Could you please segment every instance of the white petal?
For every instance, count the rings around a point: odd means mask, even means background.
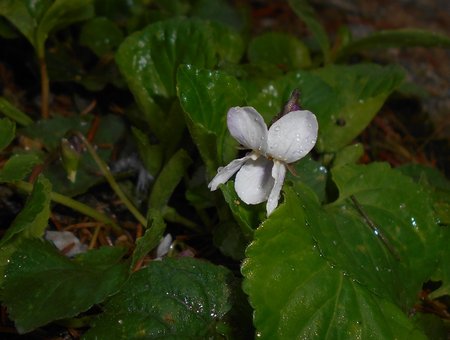
[[[219,168],[217,174],[208,185],[208,187],[212,191],[216,190],[219,185],[224,183],[228,181],[242,166],[247,160],[254,156],[251,152],[244,157],[239,159],[236,159],[229,163],[227,166]]]
[[[72,232],[68,231],[46,231],[45,235],[45,239],[51,241],[59,250],[64,251],[66,256],[70,257],[87,251],[88,247],[80,242],[80,241]]]
[[[173,240],[171,234],[167,234],[166,236],[162,238],[156,250],[156,258],[159,259],[160,259],[168,253],[169,251]]]
[[[285,177],[286,172],[286,168],[284,164],[275,160],[272,170],[272,176],[274,180],[274,184],[269,196],[266,207],[268,217],[278,205],[281,190]]]
[[[304,110],[302,111],[293,111],[287,114],[274,123],[270,128],[268,134],[268,154],[275,159],[281,160],[286,163],[292,163],[304,157],[314,146],[317,140],[318,128],[318,123],[315,115],[309,111]]]
[[[260,157],[255,160],[250,159],[245,163],[236,175],[235,184],[235,190],[241,200],[248,204],[257,204],[266,201],[273,186],[274,181],[271,175],[272,171],[273,162],[264,157]]]
[[[240,144],[249,149],[260,151],[264,154],[267,148],[267,138],[268,130],[263,118],[253,107],[234,107],[229,110],[227,116],[227,123],[230,133]]]

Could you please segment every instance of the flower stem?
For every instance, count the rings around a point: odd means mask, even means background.
[[[89,142],[81,133],[77,133],[85,145],[88,151],[91,155],[103,174],[113,190],[137,220],[140,223],[145,227],[147,227],[147,220],[138,210],[128,198],[122,190],[119,185],[116,181],[103,160],[99,157],[97,153],[93,147]]]
[[[116,233],[123,234],[121,227],[111,218],[88,206],[82,203],[64,195],[55,192],[51,192],[50,195],[51,200],[55,202],[63,205],[81,213],[92,218],[96,220],[104,223],[111,226]],[[30,193],[33,189],[33,184],[23,181],[18,181],[14,183],[15,187],[28,193]]]
[[[40,57],[39,58],[40,69],[41,79],[41,115],[43,119],[48,119],[49,117],[49,81],[46,62],[45,58],[45,54]]]

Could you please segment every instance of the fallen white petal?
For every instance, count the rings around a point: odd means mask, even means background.
[[[230,133],[240,144],[249,149],[260,152],[264,154],[267,148],[267,138],[268,130],[263,118],[253,107],[234,107],[229,110],[227,116],[227,123]]]
[[[264,157],[260,157],[255,160],[251,159],[247,160],[237,174],[235,181],[235,190],[241,200],[248,204],[257,204],[267,200],[274,183],[272,176],[272,168],[273,162]]]
[[[302,158],[311,151],[315,144],[317,139],[318,129],[318,123],[315,115],[309,111],[304,110],[302,111],[294,111],[290,112],[275,122],[270,128],[268,132],[268,154],[274,158],[282,161],[286,163],[291,163],[297,161]]]
[[[274,160],[274,163],[271,174],[274,180],[274,184],[271,191],[266,205],[267,215],[268,217],[278,205],[281,189],[285,178],[286,170],[286,166],[282,163]]]
[[[46,231],[45,235],[45,239],[50,241],[61,251],[67,249],[72,245],[72,247],[64,254],[69,257],[74,256],[80,253],[86,252],[88,249],[87,245],[82,244],[76,236],[72,232],[68,231]]]
[[[168,253],[173,240],[171,234],[168,234],[164,237],[163,237],[158,246],[156,250],[156,258],[159,259],[160,259]]]
[[[208,185],[208,188],[212,191],[216,190],[219,185],[224,183],[228,181],[242,166],[245,162],[253,156],[252,153],[248,154],[244,157],[239,159],[236,159],[231,162],[226,166],[222,168],[219,168],[217,174]]]

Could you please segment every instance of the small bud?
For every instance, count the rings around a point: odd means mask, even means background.
[[[75,182],[76,178],[77,172],[80,156],[80,150],[78,141],[76,137],[71,138],[62,138],[60,143],[61,151],[61,157],[63,166],[66,171],[68,179],[73,183]]]

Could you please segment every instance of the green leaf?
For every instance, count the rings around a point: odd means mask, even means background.
[[[72,196],[85,192],[88,188],[105,180],[98,175],[98,167],[88,152],[82,152],[80,159],[76,180],[73,184],[67,177],[67,174],[61,161],[54,162],[43,172],[52,183],[55,191],[65,195]],[[61,139],[68,136],[72,131],[76,131],[86,134],[92,121],[93,117],[89,115],[85,116],[59,117],[39,121],[21,130],[26,135],[32,138],[42,141],[46,148],[50,151],[55,151],[60,145]],[[94,138],[94,144],[114,145],[122,138],[125,132],[125,125],[123,120],[117,116],[113,115],[107,115],[99,118],[99,126]],[[108,162],[112,152],[112,148],[99,148],[97,151],[98,155],[106,162]]]
[[[347,165],[332,169],[332,175],[339,191],[339,199],[325,208],[329,219],[312,229],[324,255],[341,268],[381,296],[388,297],[406,309],[411,308],[423,284],[437,268],[444,241],[440,229],[435,222],[430,198],[424,190],[409,178],[394,170],[384,163],[373,163],[369,165]],[[376,234],[382,234],[395,252],[398,258],[389,252],[388,246]],[[370,229],[370,223],[376,228],[376,232]]]
[[[208,1],[210,0],[199,0],[195,1],[191,10],[190,15],[203,19],[217,22],[228,26],[240,32],[244,27],[243,17],[237,11],[236,7],[230,5],[230,3],[224,0]]]
[[[330,56],[330,43],[326,32],[323,26],[317,19],[314,10],[308,2],[307,0],[289,0],[289,4],[294,11],[306,25],[317,41],[322,51],[325,63],[329,62]]]
[[[36,35],[36,41],[38,56],[44,55],[44,46],[49,34],[60,29],[71,25],[76,22],[86,20],[90,18],[94,15],[94,10],[92,4],[92,0],[55,0],[45,13],[37,28]]]
[[[158,173],[162,165],[163,159],[163,151],[161,145],[157,144],[151,144],[149,139],[147,135],[142,131],[135,127],[131,128],[133,135],[139,154],[144,166],[149,173],[153,175]]]
[[[267,339],[333,338],[352,339],[385,339],[400,338],[425,339],[422,333],[416,330],[409,319],[398,307],[388,300],[371,293],[367,288],[343,270],[328,263],[313,241],[310,231],[320,226],[310,220],[309,206],[319,207],[310,194],[295,194],[289,187],[285,192],[285,201],[255,233],[255,239],[246,252],[247,258],[242,265],[242,272],[245,278],[243,286],[244,290],[249,296],[251,305],[254,309],[254,322],[258,338]],[[336,248],[333,254],[339,253],[340,249]]]
[[[18,249],[20,249],[23,240],[29,238],[41,237],[47,227],[50,213],[50,204],[51,184],[44,176],[39,176],[34,185],[33,190],[25,203],[24,207],[16,217],[0,241],[0,284],[4,278],[3,273],[11,255]]]
[[[267,63],[274,64],[285,70],[292,70],[304,68],[311,66],[311,61],[308,48],[303,43],[294,36],[286,34],[274,32],[269,32],[254,38],[250,43],[248,49],[248,57],[251,63]]]
[[[35,139],[40,140],[48,150],[55,150],[60,144],[61,139],[71,130],[78,131],[82,133],[87,133],[90,124],[93,118],[91,115],[80,117],[81,116],[66,117],[56,117],[45,120],[40,120],[22,129],[21,132],[28,137]]]
[[[229,181],[220,187],[224,197],[234,216],[236,220],[241,227],[243,235],[247,240],[251,240],[253,236],[253,232],[260,223],[263,215],[265,218],[265,210],[262,206],[258,206],[248,205],[241,201],[239,197],[238,197],[234,188],[234,181]]]
[[[233,63],[239,63],[244,53],[245,49],[244,41],[241,36],[232,29],[217,23],[212,22],[210,23],[211,29],[211,38],[214,43],[214,47],[217,54],[220,60],[224,62]]]
[[[143,258],[148,253],[159,245],[160,242],[166,228],[166,224],[160,211],[154,209],[150,209],[148,213],[149,216],[148,227],[145,232],[144,235],[136,240],[136,247],[133,253],[132,258],[131,269],[133,269],[139,260]]]
[[[296,175],[292,175],[291,173],[288,173],[287,178],[293,182],[294,187],[300,184],[302,185],[306,185],[312,189],[317,196],[320,201],[323,202],[326,200],[326,184],[328,177],[328,172],[327,168],[320,163],[307,156],[299,161],[293,165]]]
[[[7,21],[4,17],[0,16],[0,37],[7,39],[13,39],[19,37],[20,35],[19,33],[11,23]]]
[[[191,159],[185,150],[181,149],[176,153],[174,154],[161,171],[153,186],[149,199],[149,209],[161,210],[166,206],[173,192],[185,174],[186,170],[192,162]]]
[[[367,49],[377,49],[413,47],[419,46],[424,47],[435,47],[450,48],[450,37],[434,32],[418,29],[399,29],[397,30],[384,30],[375,32],[365,37],[351,42],[343,47],[338,53],[336,59],[343,59]]]
[[[15,154],[8,160],[0,170],[0,183],[5,182],[7,183],[16,181],[21,180],[30,173],[35,165],[41,162],[39,157],[35,154]]]
[[[450,251],[449,247],[443,247],[441,252],[440,261],[440,265],[434,273],[432,274],[431,279],[437,282],[441,281],[441,286],[434,291],[430,293],[429,298],[432,299],[440,297],[445,296],[445,295],[450,296],[450,268],[448,265],[448,259],[450,256]],[[447,226],[442,229],[443,238],[447,243],[450,239],[450,230]]]
[[[4,16],[9,21],[24,35],[35,48],[37,48],[35,36],[35,31],[37,27],[37,20],[41,20],[43,12],[51,5],[51,0],[39,0],[35,2],[35,6],[32,6],[31,0],[5,0],[0,2],[0,15]]]
[[[437,169],[418,164],[408,164],[399,167],[398,169],[404,174],[411,177],[416,182],[421,185],[428,192],[432,199],[438,223],[445,226],[450,226],[450,181],[439,171]]]
[[[211,33],[210,26],[205,22],[199,20],[173,19],[150,25],[145,29],[128,37],[120,47],[117,53],[117,61],[120,68],[139,104],[145,108],[146,97],[160,96],[168,98],[175,96],[175,75],[179,64],[186,63],[201,66],[212,67],[215,63],[213,43],[207,39]]]
[[[155,23],[140,31],[126,38],[119,48],[116,57],[117,64],[137,102],[146,118],[152,131],[158,139],[163,140],[167,137],[167,132],[172,127],[166,124],[166,115],[159,105],[165,100],[174,98],[176,94],[176,72],[180,64],[190,64],[199,67],[212,68],[217,62],[217,56],[236,59],[235,44],[227,45],[225,49],[221,43],[225,41],[232,42],[236,39],[229,35],[234,33],[220,26],[196,19],[184,19],[178,18]]]
[[[300,106],[311,111],[317,116],[319,124],[319,135],[316,147],[320,152],[335,152],[348,144],[362,132],[382,106],[389,95],[393,92],[403,79],[403,71],[395,66],[382,67],[374,64],[359,64],[351,66],[332,65],[309,72],[302,71],[289,74],[265,85],[260,91],[258,95],[249,100],[250,105],[256,107],[268,122],[275,114],[281,110],[284,103],[289,97],[294,88],[298,88],[300,92]]]
[[[92,0],[54,0],[56,1],[42,0],[33,1],[31,0],[4,0],[0,5],[0,14],[3,15],[21,31],[34,47],[40,59],[45,55],[44,49],[45,43],[50,33],[70,25],[76,22],[88,19],[94,14],[92,4]]]
[[[172,259],[168,258],[161,261],[153,261],[145,268],[133,273],[120,292],[108,301],[102,314],[94,321],[93,326],[85,335],[85,339],[113,338],[118,339],[147,338],[206,338],[218,336],[216,328],[231,308],[230,300],[232,292],[228,284],[232,278],[231,273],[225,268],[195,259],[189,258]]]
[[[210,173],[215,172],[218,166],[234,158],[236,153],[235,149],[236,143],[227,132],[226,117],[227,112],[231,107],[243,104],[245,99],[245,92],[240,86],[238,81],[234,77],[230,76],[223,72],[198,69],[189,65],[184,65],[179,68],[177,76],[178,88],[178,95],[180,99],[181,105],[186,115],[187,124],[191,134]]]
[[[86,46],[92,50],[96,55],[100,57],[115,50],[120,44],[124,38],[122,32],[114,22],[104,17],[97,17],[86,22],[83,26],[80,33],[80,44]]]
[[[363,155],[364,153],[364,147],[363,145],[359,143],[355,143],[347,146],[338,151],[335,155],[335,157],[333,160],[333,167],[336,167],[348,164],[352,164],[357,162]]]
[[[93,250],[72,260],[60,254],[52,244],[38,240],[26,240],[12,257],[6,271],[2,292],[3,303],[7,306],[9,315],[14,321],[19,333],[26,333],[52,321],[75,316],[81,312],[88,310],[92,305],[102,302],[105,298],[115,293],[125,281],[128,275],[128,265],[118,263],[125,251],[121,248],[105,247],[98,250]]]
[[[15,123],[10,120],[6,118],[2,118],[1,120],[0,118],[0,151],[2,150],[10,144],[14,138],[15,137],[15,133],[16,127]]]
[[[0,246],[2,246],[13,239],[14,236],[27,237],[38,237],[42,236],[46,228],[50,212],[50,203],[51,183],[46,178],[40,175],[34,185],[33,190],[26,202],[24,207],[16,217],[13,222],[0,241]]]
[[[6,116],[20,124],[24,126],[25,126],[29,125],[33,123],[33,120],[27,115],[18,109],[14,106],[8,101],[4,98],[0,96],[0,112],[1,112]]]
[[[411,177],[416,182],[421,185],[423,189],[429,194],[432,200],[436,219],[438,224],[442,226],[443,239],[448,242],[450,239],[450,181],[446,179],[444,175],[437,170],[437,169],[418,164],[407,164],[398,168],[402,173]],[[440,260],[440,265],[430,278],[434,281],[441,281],[441,286],[430,294],[429,298],[433,299],[445,295],[450,295],[450,269],[447,263],[450,256],[450,247],[441,247]]]
[[[336,102],[333,110],[327,110],[325,115],[318,111],[319,130],[318,149],[327,152],[336,151],[349,143],[362,132],[382,106],[388,97],[402,81],[404,75],[403,70],[395,66],[383,67],[371,64],[360,64],[352,66],[332,66],[317,70],[315,73],[328,84],[332,87]],[[321,97],[326,101],[322,94],[316,94],[316,101]]]

